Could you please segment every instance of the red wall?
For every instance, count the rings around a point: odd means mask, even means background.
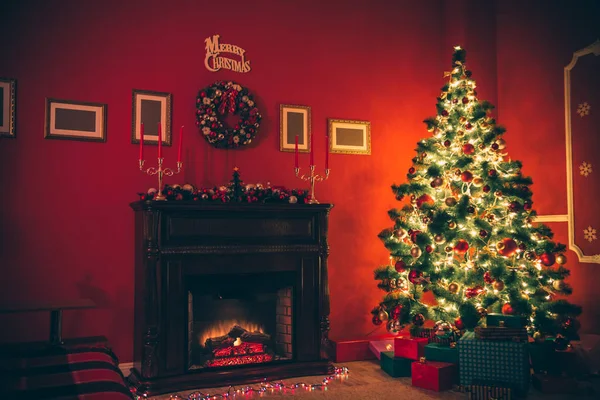
[[[1,261],[0,302],[60,298],[92,297],[101,307],[96,310],[65,313],[65,336],[106,334],[123,363],[132,359],[133,284],[133,217],[128,205],[139,192],[157,184],[137,170],[137,146],[130,143],[132,88],[173,93],[173,127],[186,126],[184,176],[166,182],[216,185],[229,181],[233,167],[238,165],[246,182],[269,182],[290,187],[303,186],[293,175],[293,154],[279,152],[279,104],[311,105],[317,164],[321,165],[327,118],[362,119],[372,122],[372,156],[331,155],[331,179],[318,187],[318,199],[335,204],[330,226],[331,337],[362,336],[372,331],[369,310],[381,297],[372,276],[374,268],[387,261],[387,255],[376,234],[390,224],[385,211],[395,205],[389,186],[404,181],[416,141],[427,134],[421,121],[435,112],[435,101],[456,42],[467,49],[481,98],[497,103],[500,122],[508,127],[507,138],[513,157],[524,160],[525,171],[536,179],[534,190],[541,214],[566,213],[562,109],[562,69],[573,51],[590,43],[597,37],[580,30],[578,42],[560,43],[559,52],[546,37],[561,38],[577,23],[556,19],[555,11],[522,12],[525,6],[504,2],[484,4],[471,0],[449,2],[346,1],[342,7],[331,2],[229,1],[226,6],[204,1],[109,1],[28,2],[28,6],[2,4],[0,11],[0,38],[0,75],[18,79],[17,140],[0,140],[1,180]],[[194,127],[195,93],[218,79],[234,80],[252,90],[264,117],[256,144],[241,150],[215,150],[207,144]],[[105,144],[43,139],[45,97],[108,103],[108,140]],[[252,64],[251,73],[209,72],[204,68],[204,38],[219,33],[223,42],[242,46]],[[589,277],[600,278],[600,266],[570,262],[576,292],[574,299],[587,306],[583,330],[600,332]],[[0,319],[14,329],[1,331],[1,340],[31,340],[45,338],[47,317],[33,314]],[[174,148],[165,148],[167,164],[176,156]],[[542,168],[554,168],[556,177],[548,177]],[[555,224],[566,242],[565,224]],[[556,138],[556,143],[544,139],[549,135]],[[147,148],[147,158],[156,149]]]

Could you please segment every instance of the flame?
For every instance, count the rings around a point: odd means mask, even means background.
[[[217,321],[203,331],[198,335],[199,339],[199,344],[203,347],[207,339],[222,336],[228,334],[231,329],[236,325],[237,325],[251,332],[257,332],[264,333],[265,328],[261,325],[257,323],[244,320],[235,319],[233,320]]]

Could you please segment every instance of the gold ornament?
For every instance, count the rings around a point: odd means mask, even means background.
[[[477,308],[477,311],[480,317],[481,318],[482,318],[486,317],[488,313],[487,309],[481,306]]]
[[[448,224],[449,229],[456,229],[457,225],[454,221],[450,221]]]
[[[475,187],[479,187],[483,186],[484,182],[482,178],[476,177],[478,178],[474,178],[472,182]]]
[[[446,246],[445,249],[446,252],[449,253],[453,253],[453,247],[451,246]]]
[[[381,309],[378,314],[378,318],[382,321],[384,321],[388,320],[389,316],[388,312],[386,310],[382,309]]]
[[[459,285],[456,283],[454,282],[449,284],[448,289],[449,292],[455,294],[457,293],[459,289]]]
[[[482,143],[478,145],[478,147],[480,150],[484,150],[485,149],[485,145]]]
[[[389,320],[387,324],[386,323],[386,328],[389,333],[395,336],[399,334],[402,329],[402,325],[401,325],[399,320]]]
[[[408,233],[407,232],[405,229],[400,228],[394,231],[394,236],[399,239],[401,239],[407,236]]]
[[[439,234],[434,236],[434,240],[436,244],[443,244],[445,241],[445,237],[443,235]]]
[[[498,144],[498,149],[501,150],[505,148],[506,148],[506,143],[504,139],[498,139],[496,142],[497,146]]]
[[[502,291],[503,290],[505,286],[503,282],[499,280],[498,280],[493,283],[493,288],[498,291]]]
[[[560,254],[556,256],[555,261],[558,264],[562,265],[566,264],[567,260],[566,256],[562,254]]]
[[[455,169],[454,173],[456,177],[460,177],[462,175],[462,171],[461,170],[457,168],[458,169]]]
[[[565,284],[563,280],[555,280],[552,284],[553,288],[556,290],[561,291],[565,288]]]
[[[416,258],[420,257],[422,253],[421,249],[418,247],[414,247],[412,248],[411,248],[410,252],[413,257]]]
[[[459,122],[464,124],[467,120],[466,117],[462,116],[459,118]]]
[[[503,250],[505,246],[504,242],[502,241],[501,241],[496,244],[497,251],[498,250]]]
[[[459,131],[458,130],[457,135],[460,137],[464,136],[464,131]]]
[[[456,198],[452,197],[447,197],[444,202],[448,207],[452,207],[456,205],[457,203],[457,202]]]
[[[503,195],[504,194],[500,191],[496,191],[495,194],[496,197],[502,197]]]

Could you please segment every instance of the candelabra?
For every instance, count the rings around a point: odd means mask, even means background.
[[[159,156],[158,161],[158,167],[149,167],[144,172],[144,164],[145,160],[141,159],[139,161],[139,170],[151,176],[154,175],[158,175],[158,191],[153,200],[166,200],[166,196],[164,196],[162,192],[163,182],[163,175],[172,176],[181,172],[182,166],[182,162],[177,160],[177,170],[175,171],[170,168],[163,168],[163,158]]]
[[[315,165],[310,165],[309,167],[310,171],[310,175],[306,176],[303,174],[299,176],[300,168],[295,166],[295,176],[302,180],[310,182],[310,197],[309,204],[319,204],[319,202],[315,196],[315,183],[317,182],[324,181],[328,179],[330,170],[326,167],[324,176],[315,174]]]

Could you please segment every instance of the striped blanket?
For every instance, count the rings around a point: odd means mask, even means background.
[[[118,366],[117,358],[108,348],[95,348],[57,349],[44,353],[33,354],[26,356],[0,355],[0,399],[13,399],[17,400],[32,399],[91,400],[124,400],[133,398],[124,382],[124,378]]]

